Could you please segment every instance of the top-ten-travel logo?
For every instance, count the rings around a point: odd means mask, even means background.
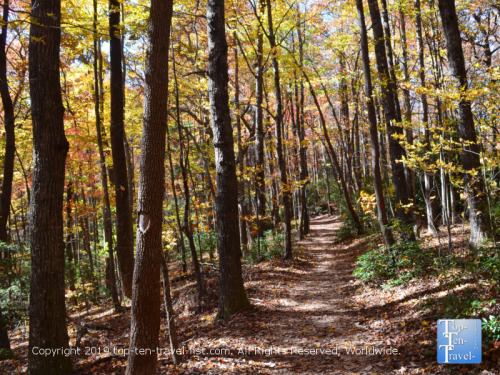
[[[437,355],[438,363],[460,364],[467,363],[481,363],[481,321],[478,319],[440,319],[437,323]]]

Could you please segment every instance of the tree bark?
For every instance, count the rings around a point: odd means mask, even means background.
[[[431,198],[435,189],[434,184],[434,174],[428,170],[424,170],[424,197],[426,208],[427,228],[429,232],[435,235],[437,234],[437,213],[436,200]],[[419,68],[419,75],[420,85],[424,90],[426,87],[424,51],[424,46],[422,32],[422,17],[421,13],[420,0],[415,0],[414,6],[415,8],[415,19],[417,43],[417,49]],[[431,153],[431,141],[428,103],[426,94],[423,91],[420,96],[422,104],[422,126],[424,127],[425,147],[426,152]],[[427,163],[431,163],[434,161],[430,158],[427,158]]]
[[[263,73],[264,69],[263,62],[263,37],[261,28],[257,29],[257,41],[256,72],[255,76],[256,88],[255,126],[256,128],[256,162],[255,183],[257,208],[256,212],[257,224],[257,238],[263,237],[264,231],[264,225],[263,218],[265,217],[266,209],[265,176],[265,162],[264,155],[265,141],[263,123],[263,94],[264,80]],[[265,0],[260,0],[258,10],[260,19],[262,20],[265,7]]]
[[[485,193],[484,182],[481,171],[480,155],[470,102],[467,97],[468,84],[460,33],[454,0],[438,0],[439,9],[441,16],[447,46],[448,58],[456,89],[460,92],[460,98],[458,106],[458,134],[463,145],[461,156],[464,172],[465,192],[469,208],[469,217],[471,232],[469,244],[475,247],[479,245],[487,239],[491,228],[487,202]]]
[[[356,4],[357,8],[360,31],[360,37],[362,58],[364,78],[365,95],[367,103],[368,117],[370,128],[370,135],[372,155],[372,170],[374,187],[377,203],[377,215],[380,228],[387,248],[390,248],[394,243],[394,239],[391,231],[388,227],[388,223],[387,213],[383,191],[382,180],[380,168],[380,150],[378,140],[378,133],[376,113],[373,101],[373,89],[371,77],[369,57],[368,41],[362,0],[356,0]]]
[[[307,186],[309,182],[309,178],[307,164],[307,149],[305,137],[304,120],[304,104],[305,100],[303,80],[300,77],[300,104],[297,110],[297,126],[299,154],[300,178],[301,185],[300,186],[300,233],[302,236],[310,233],[310,220],[307,205]],[[299,58],[300,68],[302,71],[303,65],[303,41],[302,30],[299,19],[297,23],[298,31],[298,36]]]
[[[128,181],[124,141],[125,137],[124,124],[124,99],[121,44],[120,31],[120,0],[109,0],[109,7],[110,62],[110,69],[111,125],[110,129],[111,137],[111,143],[116,201],[117,242],[116,247],[119,271],[124,293],[129,299],[132,295],[132,282],[134,266],[133,241],[131,230],[132,222],[128,189]]]
[[[5,144],[5,148],[2,189],[0,199],[0,242],[9,243],[7,229],[8,220],[10,213],[15,152],[15,119],[13,103],[10,94],[7,76],[6,39],[7,35],[9,11],[9,0],[5,0],[3,5],[2,32],[0,36],[0,93],[4,110]],[[0,308],[0,358],[10,358],[13,354],[11,350],[7,330],[7,325],[2,316],[1,305]]]
[[[238,190],[232,130],[229,110],[228,81],[227,44],[225,32],[224,0],[208,0],[207,7],[207,30],[209,49],[208,70],[209,88],[208,92],[210,104],[211,123],[213,132],[213,145],[215,149],[217,190],[216,197],[216,214],[220,276],[220,299],[217,318],[226,318],[250,305],[245,292],[243,284],[240,254],[240,242],[238,220],[238,208],[237,204]]]
[[[3,170],[3,176],[2,189],[0,199],[0,241],[8,243],[7,225],[10,212],[15,153],[16,149],[15,144],[15,117],[12,99],[10,95],[7,74],[6,39],[7,38],[9,10],[9,1],[6,0],[3,5],[2,32],[0,36],[0,93],[2,100],[4,115],[5,141],[5,150]]]
[[[291,221],[292,216],[291,188],[288,184],[286,161],[283,152],[282,132],[283,118],[283,110],[280,78],[279,63],[277,57],[277,46],[275,38],[272,15],[271,0],[266,0],[267,7],[268,27],[268,31],[267,35],[272,51],[272,64],[273,68],[276,104],[275,126],[276,148],[280,178],[280,188],[283,201],[284,221],[285,226],[284,237],[284,259],[292,259]]]
[[[63,203],[65,168],[65,161],[69,146],[64,131],[64,110],[61,94],[59,59],[61,32],[60,26],[61,10],[61,0],[50,0],[40,1],[34,0],[31,5],[31,18],[29,50],[29,69],[31,106],[33,129],[33,147],[34,161],[30,213],[31,282],[29,314],[30,320],[28,362],[28,373],[33,375],[44,374],[65,374],[71,370],[71,358],[61,353],[51,356],[36,355],[33,348],[69,348],[66,322],[64,268],[63,213]]]
[[[155,374],[157,358],[156,348],[158,347],[160,323],[160,266],[162,259],[162,248],[163,202],[165,191],[165,157],[166,137],[168,86],[168,55],[173,2],[162,0],[151,0],[146,60],[143,126],[141,145],[140,174],[138,200],[137,248],[133,284],[133,293],[131,315],[130,353],[126,371],[126,375],[140,375]],[[151,349],[145,353],[137,353],[136,350]]]
[[[402,225],[402,234],[406,240],[414,240],[413,227],[414,221],[409,193],[409,188],[404,165],[401,161],[407,153],[395,137],[403,134],[403,130],[401,126],[401,115],[395,79],[389,70],[388,60],[384,43],[384,34],[377,0],[368,0],[369,8],[372,22],[372,26],[375,43],[375,52],[379,76],[388,137],[390,159],[391,159],[392,178],[395,190],[396,200],[396,214]]]
[[[106,264],[106,283],[111,293],[112,299],[115,309],[120,309],[120,303],[116,284],[112,230],[111,208],[109,196],[108,179],[103,143],[102,134],[101,93],[102,91],[100,75],[99,62],[101,60],[100,53],[100,39],[95,36],[94,41],[94,106],[96,121],[96,130],[98,147],[101,178],[101,183],[103,190],[103,218],[104,240],[107,245],[108,258]],[[97,35],[97,0],[93,0],[94,14],[94,22],[93,24],[95,35]]]

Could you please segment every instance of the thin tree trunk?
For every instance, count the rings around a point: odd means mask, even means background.
[[[148,43],[146,57],[143,127],[142,131],[138,207],[137,254],[135,263],[131,317],[130,346],[131,350],[128,359],[126,375],[155,375],[160,325],[160,266],[162,259],[163,200],[165,193],[165,160],[167,111],[168,87],[168,55],[173,1],[152,0],[151,5],[148,32]],[[135,349],[152,349],[144,353],[137,353]]]
[[[307,148],[305,136],[303,109],[305,100],[304,93],[303,81],[301,77],[300,82],[300,105],[297,111],[297,128],[299,147],[300,184],[300,233],[306,235],[310,233],[310,223],[309,214],[307,206],[307,187],[309,180],[307,165]],[[303,62],[303,41],[302,30],[299,19],[298,26],[298,34],[299,56],[300,69],[302,70]]]
[[[291,188],[288,184],[286,161],[283,152],[282,134],[283,116],[281,89],[279,65],[276,55],[277,44],[276,43],[272,15],[271,0],[267,0],[268,33],[267,34],[272,51],[272,64],[273,68],[276,103],[275,128],[277,158],[280,175],[281,188],[280,188],[283,201],[284,221],[285,226],[284,252],[283,259],[292,259],[291,218],[292,215]]]
[[[394,239],[391,231],[388,227],[388,223],[387,213],[383,191],[382,181],[380,167],[380,150],[378,142],[378,133],[376,113],[374,104],[372,99],[373,91],[370,68],[368,42],[363,6],[362,0],[356,0],[356,4],[357,8],[360,31],[361,47],[365,88],[365,95],[367,103],[368,114],[368,118],[370,125],[370,135],[372,155],[372,170],[374,187],[377,203],[377,215],[380,228],[386,245],[389,250],[394,243]]]
[[[9,242],[7,231],[7,225],[10,212],[14,166],[14,162],[16,149],[15,142],[15,116],[13,103],[10,94],[7,73],[6,41],[8,28],[9,6],[9,0],[5,0],[3,6],[2,31],[0,38],[0,93],[2,100],[4,115],[5,141],[5,150],[4,159],[2,188],[0,198],[0,241],[5,243]]]
[[[245,180],[244,176],[245,168],[244,169],[245,164],[243,155],[241,127],[240,100],[239,72],[238,53],[238,49],[236,46],[234,49],[235,73],[235,100],[236,118],[237,140],[238,157],[239,161],[238,166],[239,177],[238,184],[238,195],[239,217],[240,232],[242,255],[245,256],[248,250],[247,223],[246,218],[248,215],[248,209],[245,198]]]
[[[33,128],[33,149],[34,159],[30,215],[31,276],[30,284],[28,372],[33,375],[51,374],[56,375],[71,372],[71,358],[60,351],[52,356],[37,355],[35,348],[54,349],[69,348],[66,320],[64,268],[63,205],[65,170],[65,162],[69,147],[64,131],[64,110],[61,93],[59,56],[61,33],[60,23],[61,17],[61,0],[47,0],[42,2],[34,0],[31,5],[31,15],[29,53],[30,98]]]
[[[264,81],[263,74],[264,70],[263,63],[263,38],[262,31],[259,27],[257,34],[256,78],[256,106],[255,110],[256,144],[256,164],[255,183],[257,208],[256,212],[257,222],[257,237],[262,237],[264,232],[264,224],[261,220],[265,216],[266,208],[265,179],[265,175],[264,164],[265,166],[264,152],[265,144],[263,122],[263,93]],[[260,0],[258,9],[259,15],[262,19],[265,7],[265,0]]]
[[[197,254],[191,227],[190,210],[190,193],[188,181],[189,154],[188,150],[184,149],[183,144],[182,127],[179,106],[179,95],[175,59],[175,58],[172,59],[173,67],[173,72],[175,84],[176,120],[179,139],[180,151],[179,166],[180,164],[183,183],[184,193],[184,210],[183,225],[182,229],[188,240],[197,285],[199,297],[199,308],[201,308],[203,298],[206,294],[206,291],[202,273]],[[189,138],[186,137],[187,143],[189,146]]]
[[[179,345],[176,325],[174,317],[174,313],[172,303],[171,293],[168,270],[168,266],[163,253],[161,255],[161,265],[163,286],[164,300],[164,304],[166,315],[169,338],[171,351],[174,364],[178,364],[182,361],[182,357],[178,352]]]
[[[229,107],[228,82],[227,44],[225,30],[224,0],[207,0],[207,30],[209,50],[208,69],[210,111],[213,134],[213,145],[215,149],[217,185],[216,206],[220,279],[220,298],[217,318],[226,318],[241,310],[250,306],[244,289],[243,282],[240,255],[240,241],[238,223],[238,208],[237,203],[238,189],[232,131]]]
[[[124,125],[124,101],[121,40],[120,35],[120,0],[109,0],[109,24],[110,46],[110,70],[111,74],[110,83],[111,111],[111,144],[116,202],[117,242],[116,249],[120,276],[124,294],[130,298],[132,294],[132,283],[134,264],[133,241],[130,204],[129,200],[127,166],[124,145],[125,134]]]
[[[437,232],[437,222],[436,201],[432,196],[435,189],[434,184],[434,176],[432,172],[428,170],[424,170],[424,196],[426,208],[427,226],[428,231],[436,236]],[[425,71],[424,48],[422,33],[422,20],[420,4],[420,0],[415,0],[415,9],[416,15],[415,19],[417,42],[417,50],[419,66],[419,74],[420,86],[424,89],[426,88]],[[431,153],[431,140],[428,103],[426,94],[423,91],[420,96],[422,104],[422,125],[424,128],[426,145],[425,146],[426,152]],[[427,158],[427,163],[432,165],[433,159],[431,158]]]
[[[101,111],[102,87],[101,88],[102,81],[101,77],[102,71],[99,66],[102,59],[100,55],[100,38],[94,37],[94,100],[95,104],[94,106],[96,122],[96,129],[99,157],[101,183],[103,190],[103,218],[104,240],[107,246],[108,256],[106,260],[106,284],[110,291],[115,310],[120,310],[120,303],[116,283],[114,259],[114,251],[113,247],[111,209],[108,185],[108,177],[102,137],[102,115]],[[93,0],[93,28],[97,36],[97,20],[98,12],[97,5],[97,0]]]

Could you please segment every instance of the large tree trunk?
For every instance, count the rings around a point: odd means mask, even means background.
[[[29,315],[30,320],[28,362],[28,373],[33,374],[63,374],[71,371],[71,358],[61,353],[51,356],[39,356],[35,348],[69,348],[66,321],[64,269],[63,214],[63,203],[65,168],[65,161],[69,146],[64,133],[64,108],[62,102],[60,81],[59,58],[61,30],[60,28],[61,4],[60,0],[34,0],[31,5],[31,18],[29,52],[30,93],[33,128],[33,146],[34,160],[30,215],[31,281]]]
[[[116,202],[117,242],[116,247],[119,271],[124,293],[129,299],[132,295],[132,281],[134,266],[133,244],[130,203],[128,189],[128,180],[124,142],[125,138],[124,123],[124,99],[121,44],[120,31],[120,0],[110,0],[109,5],[110,63],[110,71],[111,125],[110,129],[111,135],[111,143]]]
[[[224,0],[208,0],[207,7],[207,30],[209,49],[209,63],[208,67],[210,111],[213,134],[213,145],[215,149],[217,190],[216,197],[216,214],[220,276],[220,299],[217,318],[226,318],[250,305],[245,292],[243,284],[240,254],[240,242],[238,220],[238,208],[237,204],[238,190],[230,112],[229,113],[227,46],[225,30]]]
[[[375,41],[375,52],[379,76],[388,137],[390,159],[391,159],[392,178],[395,190],[396,202],[396,214],[402,224],[402,233],[406,240],[414,240],[413,228],[414,220],[412,213],[411,203],[409,195],[410,191],[405,171],[405,167],[401,160],[405,157],[406,153],[404,149],[395,137],[403,134],[403,130],[401,126],[401,111],[400,111],[396,85],[394,74],[390,73],[386,51],[384,44],[385,39],[377,0],[368,0],[372,24],[373,33]]]
[[[377,203],[377,214],[379,225],[386,245],[389,249],[394,243],[394,239],[391,231],[388,227],[388,223],[387,213],[383,191],[382,180],[380,168],[380,151],[378,139],[378,131],[375,107],[372,99],[373,91],[370,68],[369,59],[368,39],[367,34],[362,0],[356,0],[360,31],[360,37],[363,67],[365,92],[368,112],[368,118],[370,125],[370,135],[372,155],[372,170],[374,187]]]
[[[131,330],[130,353],[127,366],[126,374],[142,375],[155,374],[157,358],[156,348],[158,347],[160,323],[160,266],[162,259],[162,246],[163,202],[165,190],[165,143],[166,135],[168,87],[168,55],[173,1],[152,0],[151,4],[148,34],[149,38],[146,61],[143,126],[141,145],[140,173],[138,203],[137,252],[134,272],[131,317]],[[135,353],[135,349],[151,349],[151,352]]]
[[[481,168],[479,149],[470,102],[466,97],[468,85],[460,33],[454,0],[439,0],[438,3],[447,44],[448,57],[456,88],[460,95],[460,99],[458,107],[458,135],[463,143],[463,147],[461,157],[464,170],[465,193],[469,208],[469,218],[471,229],[471,235],[469,242],[471,246],[477,246],[486,239],[490,230],[490,221]]]
[[[291,221],[292,217],[291,187],[288,184],[286,161],[283,152],[282,136],[283,110],[281,90],[279,64],[276,55],[277,46],[274,33],[271,4],[271,0],[267,0],[266,4],[267,6],[268,30],[267,34],[272,51],[272,62],[274,78],[274,85],[276,100],[275,130],[276,142],[276,148],[280,177],[281,193],[283,201],[284,219],[285,229],[284,233],[285,237],[284,244],[284,259],[292,259]]]

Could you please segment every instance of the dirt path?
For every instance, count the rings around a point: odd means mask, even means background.
[[[225,369],[222,363],[227,363],[227,370],[239,373],[286,374],[388,373],[398,359],[397,355],[351,353],[347,351],[358,349],[398,349],[375,335],[361,323],[366,320],[362,317],[360,308],[352,298],[355,288],[351,277],[356,258],[363,246],[358,242],[338,245],[334,243],[335,231],[342,223],[334,217],[323,216],[311,221],[311,235],[297,244],[307,261],[301,261],[301,256],[294,267],[270,267],[250,276],[250,281],[246,283],[251,301],[255,307],[252,311],[240,315],[228,322],[216,324],[213,331],[196,341],[193,347],[230,348],[232,354],[225,356],[210,355],[196,357],[196,361],[213,361],[215,374]],[[225,338],[218,341],[213,339],[214,334]],[[211,373],[210,368],[203,366],[204,372]],[[261,298],[253,298],[254,293]]]

